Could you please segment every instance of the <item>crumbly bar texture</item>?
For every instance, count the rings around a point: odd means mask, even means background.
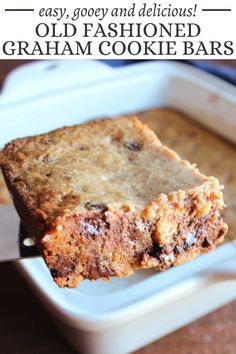
[[[229,230],[225,238],[225,242],[236,239],[236,146],[218,136],[211,131],[202,126],[192,119],[179,112],[168,109],[154,109],[136,114],[143,123],[148,125],[157,135],[163,143],[178,153],[181,158],[189,160],[193,163],[196,163],[201,172],[207,175],[213,175],[219,179],[220,183],[224,185],[224,199],[227,206],[222,212],[222,217],[229,226]]]
[[[42,135],[15,140],[6,145],[1,156],[1,167],[15,205],[24,225],[34,238],[56,283],[61,287],[75,287],[84,279],[108,279],[113,276],[128,276],[138,269],[145,268],[154,268],[160,272],[211,250],[223,240],[227,227],[219,214],[224,205],[221,188],[217,179],[204,176],[188,162],[180,159],[176,153],[164,146],[150,129],[134,117],[120,117],[122,118],[100,120],[81,125],[66,127]]]

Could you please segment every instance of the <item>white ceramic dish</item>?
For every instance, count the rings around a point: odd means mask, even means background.
[[[0,147],[12,138],[39,133],[64,125],[79,123],[92,118],[140,111],[154,107],[165,106],[180,110],[236,143],[236,89],[217,79],[183,64],[154,62],[144,63],[113,70],[100,62],[88,61],[48,61],[28,65],[13,72],[6,81],[0,101],[0,124],[2,131],[0,138]],[[85,280],[77,289],[59,289],[53,282],[46,267],[40,258],[16,262],[17,266],[30,283],[37,294],[50,311],[57,324],[73,345],[80,353],[93,354],[122,354],[130,352],[176,329],[230,301],[236,297],[236,243],[232,242],[217,248],[215,252],[158,275],[152,270],[138,272],[128,279],[112,279],[107,283],[100,281],[91,283]]]

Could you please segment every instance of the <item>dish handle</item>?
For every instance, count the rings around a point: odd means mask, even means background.
[[[1,94],[1,100],[3,99],[5,103],[14,102],[47,94],[53,91],[58,90],[87,85],[113,76],[115,70],[108,65],[100,61],[92,60],[43,60],[41,61],[37,61],[23,65],[13,70],[5,79]]]

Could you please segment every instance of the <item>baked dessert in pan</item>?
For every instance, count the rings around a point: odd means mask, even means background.
[[[182,113],[169,109],[154,109],[143,112],[137,114],[137,116],[143,123],[147,125],[155,132],[162,142],[179,154],[181,158],[186,159],[196,164],[200,171],[207,175],[212,175],[219,179],[220,183],[224,185],[224,200],[227,207],[222,210],[222,215],[229,228],[225,241],[236,239],[236,147],[232,144],[207,129]]]
[[[15,140],[6,145],[1,156],[1,167],[14,203],[23,223],[35,240],[56,283],[61,287],[75,287],[84,279],[108,279],[112,276],[128,276],[138,269],[151,268],[162,271],[209,251],[222,242],[227,231],[227,225],[223,222],[220,212],[224,206],[221,186],[216,178],[203,175],[187,161],[181,160],[177,154],[162,144],[153,132],[134,117],[123,117],[115,119],[106,119],[75,126],[62,128],[46,134]]]

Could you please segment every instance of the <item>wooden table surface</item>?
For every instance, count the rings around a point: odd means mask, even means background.
[[[75,353],[57,329],[40,303],[22,278],[10,263],[2,264],[0,266],[0,278],[1,282],[0,291],[0,354],[71,354]],[[171,334],[134,353],[136,354],[236,354],[236,300],[217,311]],[[0,60],[0,84],[3,82],[4,78],[9,71],[27,61],[17,60]],[[236,66],[235,61],[226,61],[224,64],[232,66]],[[209,298],[205,301],[211,301]]]

